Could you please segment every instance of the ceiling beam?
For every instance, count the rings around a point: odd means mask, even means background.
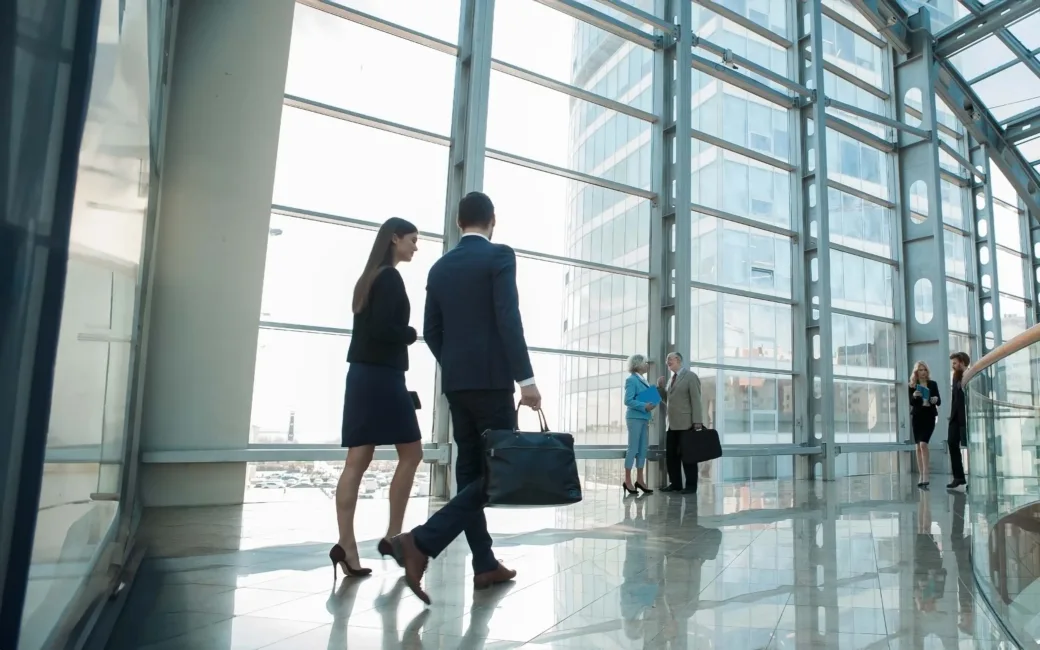
[[[857,8],[877,30],[883,33],[891,44],[904,55],[910,52],[907,26],[908,22],[908,16],[904,8],[899,4],[898,0],[848,0],[849,4]]]
[[[1009,142],[1016,143],[1031,137],[1035,137],[1040,131],[1040,106],[1010,118],[1006,123],[1005,130],[1006,136]]]
[[[1009,142],[1004,131],[967,82],[947,60],[938,59],[933,63],[939,68],[936,75],[936,93],[956,115],[976,141],[985,146],[990,153],[991,161],[1006,177],[1030,212],[1040,218],[1040,177],[1013,144]]]
[[[1040,9],[1040,0],[999,0],[984,6],[978,14],[966,17],[943,30],[936,37],[934,51],[937,58],[945,59],[977,43],[1014,22]]]
[[[1017,57],[1009,63],[996,68],[1011,67],[1018,63],[1022,63],[1035,75],[1040,79],[1040,62],[1035,58],[1036,53],[1028,50],[1018,38],[1005,27],[998,30],[996,34],[999,40]],[[977,15],[982,13],[986,7],[978,0],[960,0],[968,10]],[[971,80],[973,84],[977,80]]]

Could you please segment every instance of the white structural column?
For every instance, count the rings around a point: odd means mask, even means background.
[[[495,5],[494,0],[463,0],[461,5],[455,80],[452,126],[444,226],[444,252],[458,244],[457,210],[459,202],[467,193],[482,190],[484,170],[491,64],[491,52]],[[438,366],[435,384],[434,442],[444,445],[452,443],[451,424],[447,401],[441,392],[441,374]],[[456,493],[453,471],[456,453],[453,448],[451,466],[432,465],[431,495],[444,498]]]
[[[149,301],[149,336],[141,440],[142,452],[241,448],[248,444],[258,329],[275,168],[294,7],[294,0],[265,0],[261,2],[215,2],[211,0],[183,0],[178,17],[175,60],[171,77],[152,295]],[[188,505],[241,503],[244,492],[246,463],[201,463],[144,466],[141,486],[144,505]]]
[[[799,379],[798,386],[802,391],[798,398],[805,405],[802,429],[809,444],[823,446],[819,456],[796,457],[796,475],[800,478],[820,478],[833,481],[835,474],[834,413],[834,389],[830,283],[829,209],[828,205],[825,86],[822,29],[822,0],[807,0],[796,4],[798,15],[798,53],[800,82],[815,92],[813,100],[805,104],[800,114],[801,182],[800,248],[804,289],[801,319],[804,320],[807,356],[806,371]]]
[[[921,359],[928,364],[936,381],[946,390],[949,349],[949,337],[942,207],[938,126],[935,91],[937,70],[934,64],[928,10],[922,9],[910,19],[909,54],[898,56],[895,68],[894,90],[898,118],[929,132],[929,137],[923,138],[904,130],[898,132],[898,153],[899,195],[897,203],[903,238],[903,275],[906,300],[905,335],[909,367]],[[948,471],[948,460],[939,452],[930,455],[932,471],[942,473]],[[949,404],[947,399],[940,408],[940,423],[945,422]],[[933,436],[932,445],[937,452],[941,448],[942,438]],[[911,115],[916,108],[920,110],[919,125]],[[897,390],[896,399],[905,399],[905,394]]]

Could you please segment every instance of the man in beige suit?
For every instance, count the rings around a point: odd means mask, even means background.
[[[698,376],[684,364],[682,355],[677,352],[673,352],[668,355],[666,363],[671,373],[670,378],[660,377],[657,384],[658,391],[667,407],[666,465],[670,484],[661,491],[670,492],[697,493],[697,463],[683,463],[681,455],[681,442],[684,436],[693,435],[693,431],[703,429],[703,424],[700,381]],[[683,482],[683,473],[686,478],[685,489]]]

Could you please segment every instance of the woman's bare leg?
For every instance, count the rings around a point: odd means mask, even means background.
[[[337,486],[335,499],[339,537],[338,543],[346,553],[347,559],[350,566],[357,568],[359,563],[353,524],[359,489],[364,472],[368,469],[374,453],[374,446],[368,445],[359,447],[350,448]]]
[[[928,443],[921,443],[919,447],[921,455],[921,472],[923,477],[922,482],[929,482],[930,468],[930,453]]]
[[[418,466],[422,461],[423,454],[421,440],[416,442],[396,445],[398,456],[398,464],[389,488],[390,510],[390,516],[386,538],[390,538],[401,533],[404,516],[413,483],[415,473]]]

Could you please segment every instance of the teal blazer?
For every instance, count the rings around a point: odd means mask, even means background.
[[[652,416],[652,412],[646,410],[646,402],[638,400],[637,396],[651,386],[639,375],[635,373],[631,373],[629,377],[626,378],[625,385],[624,403],[626,407],[626,419],[650,420]]]

